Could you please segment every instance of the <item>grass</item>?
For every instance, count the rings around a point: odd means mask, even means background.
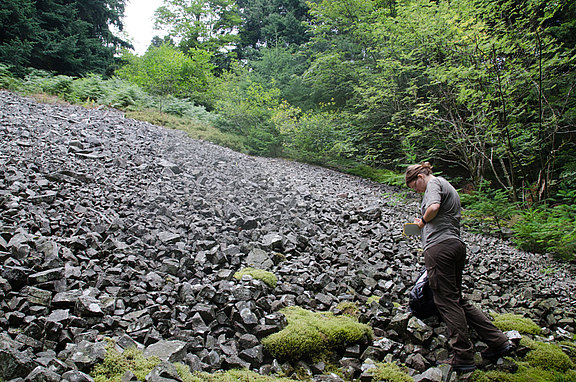
[[[172,115],[155,109],[143,109],[141,110],[129,110],[125,112],[126,117],[170,128],[184,131],[190,138],[200,140],[208,141],[222,146],[227,147],[239,152],[247,153],[246,140],[244,137],[230,133],[224,132],[212,126],[209,122],[205,122],[185,117]]]

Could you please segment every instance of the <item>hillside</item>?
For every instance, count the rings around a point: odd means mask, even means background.
[[[59,104],[43,104],[6,92],[0,92],[0,277],[0,378],[25,378],[33,371],[80,382],[103,357],[105,338],[114,338],[121,348],[135,345],[154,353],[160,345],[168,360],[186,363],[192,370],[212,371],[239,367],[290,374],[287,364],[273,360],[260,343],[261,339],[286,325],[280,309],[295,305],[314,311],[334,311],[340,302],[358,302],[362,321],[371,324],[377,341],[353,346],[340,354],[344,375],[359,377],[368,346],[383,358],[405,364],[415,376],[424,374],[447,350],[442,324],[434,320],[422,327],[406,313],[407,294],[423,265],[418,242],[401,237],[401,226],[417,212],[417,197],[400,190],[322,168],[288,161],[247,156],[209,143],[192,140],[180,132],[129,119],[116,110],[84,108]],[[576,331],[576,271],[539,255],[519,251],[496,239],[464,234],[469,250],[469,263],[465,279],[470,298],[488,312],[524,314],[545,328],[544,335],[558,340],[571,339]],[[247,266],[265,269],[278,276],[275,289],[248,276],[236,281],[233,274]],[[307,364],[311,376],[339,379],[317,364]],[[371,296],[381,296],[379,304],[366,305]]]

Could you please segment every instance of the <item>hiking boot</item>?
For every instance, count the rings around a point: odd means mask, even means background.
[[[463,360],[459,359],[453,356],[445,360],[435,362],[437,366],[445,364],[450,365],[454,371],[459,372],[473,372],[476,368],[475,362],[472,360]]]
[[[494,348],[490,347],[480,353],[483,359],[494,360],[495,360],[504,356],[510,353],[513,347],[511,342],[510,341],[506,341],[505,343],[498,347]]]

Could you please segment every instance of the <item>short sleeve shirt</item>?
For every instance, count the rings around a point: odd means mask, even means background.
[[[424,250],[443,241],[450,239],[456,239],[460,240],[460,230],[461,208],[460,198],[456,190],[447,180],[442,177],[434,177],[428,181],[425,193],[424,193],[421,205],[421,210],[422,216],[430,205],[440,203],[440,208],[435,218],[425,224],[422,231],[422,245]]]

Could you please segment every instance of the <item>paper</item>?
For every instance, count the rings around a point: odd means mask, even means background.
[[[419,226],[415,223],[405,223],[403,227],[403,234],[407,236],[411,236],[420,235],[421,231]]]

